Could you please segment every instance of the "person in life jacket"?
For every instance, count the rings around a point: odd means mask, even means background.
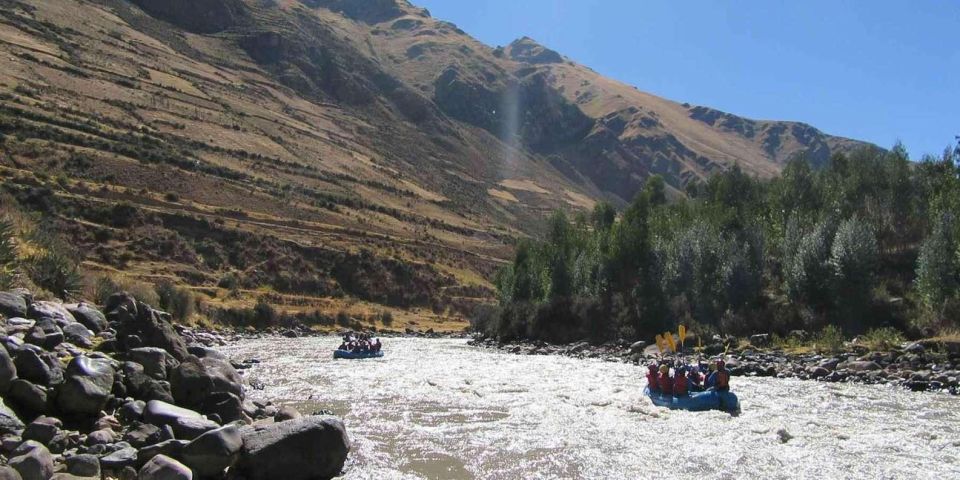
[[[657,366],[654,364],[648,366],[648,373],[646,374],[646,378],[648,383],[648,387],[651,392],[655,392],[659,391],[659,388],[657,376]]]
[[[673,386],[673,396],[684,396],[688,395],[688,387],[685,367],[680,366],[675,369],[674,381]]]
[[[703,380],[699,367],[695,365],[696,366],[691,367],[690,371],[687,376],[687,386],[689,391],[694,392],[699,392],[703,390],[702,382]]]
[[[714,388],[716,384],[716,373],[717,367],[716,363],[709,363],[709,373],[707,373],[702,387],[706,390],[707,389]]]
[[[669,374],[669,366],[665,364],[661,365],[659,369],[660,373],[658,377],[658,382],[660,393],[668,395],[672,395],[673,391],[673,380]]]
[[[725,392],[730,390],[729,383],[730,376],[725,367],[725,362],[722,360],[718,360],[716,363],[717,368],[716,375],[715,387],[717,391]]]

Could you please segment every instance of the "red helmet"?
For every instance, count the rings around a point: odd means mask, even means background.
[[[716,363],[718,368],[722,368],[726,365],[725,364],[724,360],[720,359],[718,359]]]

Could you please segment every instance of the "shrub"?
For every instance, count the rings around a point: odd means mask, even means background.
[[[32,282],[38,286],[53,293],[53,294],[65,299],[77,294],[82,290],[83,282],[76,263],[68,256],[56,251],[45,250],[27,258],[25,262],[25,271]]]
[[[348,328],[352,326],[354,322],[353,320],[347,312],[342,310],[337,313],[336,317],[336,321],[337,325],[342,326],[340,327]]]
[[[839,327],[832,325],[828,325],[815,336],[814,343],[814,349],[823,353],[835,353],[841,351],[844,346],[844,341],[842,332]]]
[[[877,351],[886,351],[901,345],[905,340],[901,333],[896,329],[889,327],[870,329],[861,339],[862,343],[872,350]]]
[[[0,218],[0,289],[7,290],[13,287],[16,271],[16,262],[17,258],[16,251],[16,240],[15,229],[12,222],[4,218]]]
[[[162,281],[156,285],[156,290],[159,300],[159,304],[160,308],[171,314],[173,318],[179,321],[187,321],[196,313],[196,297],[192,291],[186,288],[178,287],[170,281]]]
[[[380,320],[383,325],[388,327],[392,325],[394,320],[392,312],[388,311],[382,311],[380,314]]]
[[[120,292],[127,292],[137,300],[146,304],[159,307],[161,305],[160,298],[152,284],[120,276],[115,277],[110,275],[105,274],[97,277],[93,282],[92,294],[95,302],[100,305],[104,305],[109,297],[114,294]]]

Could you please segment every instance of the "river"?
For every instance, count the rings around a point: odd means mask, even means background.
[[[635,365],[553,356],[520,356],[466,346],[466,340],[398,338],[385,341],[386,357],[372,360],[333,360],[331,354],[340,339],[329,337],[293,339],[273,338],[245,340],[222,349],[234,360],[254,358],[262,361],[244,374],[265,384],[264,391],[251,391],[251,397],[297,406],[304,414],[327,408],[344,419],[352,444],[344,479],[551,479],[555,478],[624,479],[660,477],[701,479],[782,478],[935,479],[960,478],[960,398],[944,394],[916,393],[888,387],[759,378],[733,377],[732,386],[741,399],[742,413],[736,417],[720,412],[693,413],[655,408],[642,394],[643,370]]]

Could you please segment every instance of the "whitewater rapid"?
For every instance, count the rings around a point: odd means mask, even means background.
[[[340,341],[332,337],[311,338],[266,338],[240,341],[222,349],[232,360],[259,359],[244,375],[265,385],[262,391],[250,391],[250,397],[295,406],[304,413],[328,409],[344,419],[352,444],[344,479],[427,479],[684,478],[699,479],[784,478],[943,479],[960,477],[960,398],[945,394],[917,393],[889,387],[758,378],[733,377],[732,387],[741,399],[742,413],[736,417],[720,412],[693,413],[656,408],[643,395],[643,368],[633,365],[555,356],[521,356],[467,346],[465,340],[398,338],[385,341],[385,358],[368,360],[332,360],[332,351]]]

